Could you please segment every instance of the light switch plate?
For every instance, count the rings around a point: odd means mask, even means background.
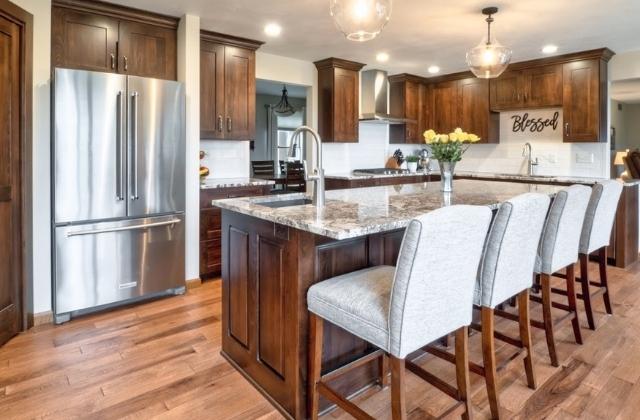
[[[594,163],[594,154],[590,152],[577,152],[576,155],[576,163],[586,164],[590,164]]]

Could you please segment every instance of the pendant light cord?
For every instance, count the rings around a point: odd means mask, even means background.
[[[487,34],[487,40],[486,45],[491,45],[490,31],[490,27],[491,23],[495,20],[492,17],[491,13],[486,19],[487,25],[488,23]]]

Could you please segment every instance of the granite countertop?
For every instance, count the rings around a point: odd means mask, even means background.
[[[372,174],[360,173],[356,171],[349,173],[339,173],[325,174],[325,179],[355,180],[367,179],[384,178],[400,177],[415,176],[421,176],[425,175],[424,172],[420,171],[413,173],[409,173],[379,174]]]
[[[260,179],[256,178],[207,178],[204,182],[201,182],[200,187],[202,189],[230,188],[235,187],[259,186],[266,185],[273,185],[275,182],[271,180]]]
[[[497,173],[474,172],[464,171],[455,171],[455,175],[459,176],[501,180],[514,180],[521,181],[569,183],[591,185],[606,180],[606,178],[584,177],[559,176],[551,175],[529,175],[519,174]],[[640,180],[621,180],[625,186],[631,186],[640,184]]]
[[[410,220],[417,216],[447,205],[464,204],[485,205],[495,209],[501,203],[517,195],[529,192],[536,192],[553,195],[563,187],[549,185],[471,180],[454,180],[454,193],[446,194],[441,192],[439,182],[326,191],[326,206],[319,212],[313,204],[274,208],[264,206],[259,203],[306,198],[304,193],[216,200],[212,202],[214,206],[339,240],[402,228],[407,226]]]

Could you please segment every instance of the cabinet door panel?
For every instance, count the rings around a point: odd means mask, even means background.
[[[358,128],[358,109],[359,87],[359,73],[354,71],[340,68],[336,68],[334,76],[334,96],[333,100],[334,116],[334,136],[333,140],[337,142],[357,142],[359,133]]]
[[[599,140],[600,119],[599,70],[599,60],[584,60],[563,64],[563,107],[564,131],[564,141],[570,142],[575,141],[594,142]]]
[[[489,87],[488,80],[475,78],[464,79],[459,81],[458,90],[458,99],[457,116],[460,126],[464,131],[476,134],[485,142],[489,141]]]
[[[225,114],[225,139],[248,140],[254,139],[255,135],[255,52],[248,50],[229,46],[225,46],[225,80],[224,84]]]
[[[59,67],[108,72],[117,72],[117,64],[118,20],[103,16],[78,12],[63,8],[53,7],[52,12],[52,63],[54,67]]]
[[[420,98],[419,110],[417,143],[423,143],[424,141],[423,133],[428,129],[432,128],[433,123],[431,119],[431,107],[432,97],[431,99],[432,91],[430,86],[424,84],[420,84],[419,92]]]
[[[407,81],[405,88],[405,117],[416,122],[406,124],[406,143],[418,143],[418,137],[420,114],[420,87],[418,83]]]
[[[201,41],[200,72],[200,122],[201,138],[208,139],[224,139],[224,116],[225,112],[224,107],[224,52],[225,48],[223,45],[205,41]]]
[[[496,79],[491,80],[490,85],[490,108],[493,110],[503,110],[523,107],[522,78],[522,73],[518,71],[514,71],[512,72],[506,72]]]
[[[526,107],[539,107],[562,106],[562,65],[553,65],[523,70],[524,96],[524,102]]]
[[[139,76],[173,80],[177,79],[176,68],[176,31],[173,30],[135,22],[121,21],[119,29],[119,72]]]
[[[439,133],[450,133],[456,128],[458,119],[457,110],[457,81],[451,81],[449,82],[442,82],[435,85],[433,89],[433,118],[434,130]]]

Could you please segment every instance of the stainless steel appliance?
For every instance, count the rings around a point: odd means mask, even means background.
[[[367,123],[393,125],[402,125],[408,123],[414,123],[417,121],[390,115],[389,110],[389,86],[387,72],[381,70],[373,69],[360,72],[360,79],[361,83],[360,90],[360,114],[359,121],[362,123]]]
[[[184,291],[185,126],[185,97],[183,84],[177,82],[113,74],[56,68],[54,76],[54,121],[52,161],[53,203],[53,287],[54,293],[53,306],[56,323],[65,322],[73,315],[121,302],[166,293],[180,293]]]

